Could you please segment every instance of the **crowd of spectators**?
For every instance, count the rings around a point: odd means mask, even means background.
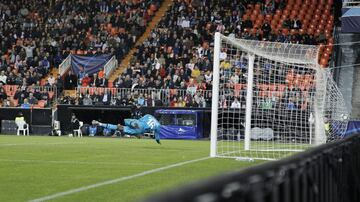
[[[247,39],[274,41],[289,43],[316,44],[322,42],[323,36],[315,37],[306,33],[284,34],[281,30],[275,32],[266,20],[256,33],[252,33],[253,23],[249,18],[243,18],[248,5],[260,5],[262,15],[273,15],[277,9],[284,9],[287,1],[281,0],[219,1],[215,0],[198,1],[200,0],[186,1],[180,0],[174,2],[171,8],[152,32],[149,38],[137,48],[126,71],[112,82],[112,87],[116,88],[162,90],[176,89],[185,92],[195,88],[197,92],[193,93],[164,95],[157,99],[155,104],[153,96],[133,93],[129,95],[112,95],[104,102],[98,102],[98,96],[102,99],[103,95],[97,95],[86,93],[78,93],[77,98],[64,100],[70,103],[83,104],[86,99],[85,104],[128,105],[139,103],[144,106],[152,106],[160,104],[166,106],[210,106],[210,99],[205,92],[212,90],[212,76],[213,38],[215,32],[220,32],[228,36]],[[246,70],[244,66],[237,72],[236,63],[242,64],[246,56],[242,55],[234,60],[234,64],[222,64],[222,73],[231,72],[228,78],[236,82],[246,81]],[[298,18],[284,19],[282,28],[301,30],[302,24]],[[89,79],[87,74],[85,82],[76,82],[79,86],[100,87],[96,80],[99,76],[93,75]],[[234,108],[239,106],[243,107],[243,98],[234,98],[226,105]],[[70,73],[67,80],[75,84],[75,80],[69,79],[75,76]],[[301,108],[303,101],[297,101],[296,108]],[[294,101],[295,98],[286,97],[284,102]],[[289,92],[298,90],[282,89]],[[227,55],[226,50],[222,50],[222,54]]]
[[[146,0],[128,1],[120,1],[112,0],[108,1],[98,0],[84,0],[80,1],[74,0],[65,1],[47,0],[21,0],[17,1],[3,0],[0,5],[0,83],[7,85],[30,86],[42,86],[46,85],[45,77],[49,72],[51,67],[57,67],[70,53],[79,54],[111,54],[116,56],[120,60],[129,50],[137,39],[144,31],[149,20],[161,3],[161,0],[145,1]],[[52,87],[64,88],[56,81],[60,81],[56,78],[53,82],[49,82]]]
[[[35,85],[35,84],[30,86],[24,85],[11,85],[5,86],[0,82],[0,107],[19,107],[26,108],[35,107],[42,108],[47,107],[51,107],[53,103],[56,99],[56,89],[46,82],[45,86]]]
[[[289,43],[316,44],[323,42],[324,38],[323,33],[316,37],[310,34],[299,32],[284,34],[281,30],[275,31],[267,20],[254,32],[254,21],[244,15],[250,5],[260,5],[260,12],[264,15],[272,15],[286,7],[286,0],[246,0],[242,1],[196,0],[189,1],[181,0],[176,0],[147,40],[137,47],[125,72],[110,83],[100,72],[89,76],[82,71],[77,75],[73,75],[70,71],[63,81],[52,79],[41,82],[51,66],[57,66],[66,56],[72,52],[84,54],[100,54],[109,53],[115,55],[120,59],[133,45],[137,37],[144,31],[153,11],[158,8],[161,1],[97,1],[93,0],[75,1],[33,1],[29,0],[15,1],[4,0],[0,3],[1,51],[1,65],[0,82],[22,86],[41,85],[46,83],[59,89],[73,89],[77,87],[95,87],[102,88],[111,87],[118,88],[160,90],[170,92],[170,88],[185,92],[181,94],[171,93],[160,96],[155,96],[148,94],[134,93],[127,95],[115,94],[107,90],[95,93],[83,92],[78,92],[75,98],[63,97],[60,103],[119,105],[130,105],[136,103],[145,106],[163,105],[168,106],[209,106],[210,99],[207,92],[212,90],[213,37],[216,31],[232,37],[259,40],[275,41]],[[229,79],[236,80],[236,77],[246,77],[246,67],[236,74],[235,69],[236,63],[223,67],[223,73],[230,72]],[[283,20],[282,28],[299,30],[303,27],[301,21],[295,18]],[[235,98],[240,103],[242,98]],[[236,101],[233,106],[240,106]]]
[[[239,35],[244,32],[247,22],[242,20],[247,4],[263,3],[264,12],[269,13],[284,6],[284,1],[275,1],[274,5],[268,0],[266,4],[262,1],[218,1],[212,0],[202,1],[195,0],[191,1],[175,1],[173,5],[150,36],[144,43],[137,47],[136,51],[130,61],[130,64],[125,73],[116,78],[112,84],[115,88],[132,88],[132,87],[144,89],[172,89],[185,90],[191,88],[196,88],[202,96],[204,90],[212,90],[212,62],[213,50],[212,48],[213,34],[217,31],[227,35],[234,34],[238,37],[244,37]],[[196,100],[194,92],[191,96],[173,95],[165,99],[171,101],[163,104],[167,106],[187,106],[192,105],[192,100]],[[207,106],[198,103],[197,106]]]

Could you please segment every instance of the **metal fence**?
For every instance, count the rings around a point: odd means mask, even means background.
[[[111,56],[113,57],[106,63],[104,67],[105,77],[107,78],[111,77],[110,76],[113,72],[118,66],[118,62],[115,56]]]
[[[220,176],[206,181],[200,182],[146,199],[145,202],[234,202],[306,202],[351,202],[360,201],[360,135],[354,135],[339,141],[323,145],[285,159],[250,168],[241,172],[236,172]]]
[[[69,54],[66,58],[59,66],[59,73],[62,77],[68,70],[69,68],[70,70],[71,64],[71,54]]]
[[[106,91],[111,93],[111,98],[126,97],[135,97],[137,98],[142,95],[145,99],[149,97],[154,100],[159,100],[166,105],[170,103],[174,97],[185,99],[185,97],[189,95],[193,97],[197,94],[203,97],[211,97],[211,90],[200,90],[196,88],[180,89],[140,89],[134,88],[136,89],[128,88],[112,88],[92,87],[78,87],[75,91],[79,94],[88,94],[92,95],[95,93],[101,94]],[[209,107],[211,106],[206,106]]]

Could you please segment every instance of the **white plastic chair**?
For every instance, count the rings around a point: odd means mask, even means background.
[[[75,136],[82,137],[82,133],[81,128],[83,126],[83,122],[81,120],[79,123],[79,128],[75,130],[73,130],[74,136],[75,138]]]
[[[15,121],[15,122],[17,126],[17,135],[19,136],[21,132],[25,137],[25,135],[29,136],[29,126],[25,121],[21,120],[17,121]]]

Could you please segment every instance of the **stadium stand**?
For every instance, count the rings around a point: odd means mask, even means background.
[[[1,35],[1,70],[5,73],[0,73],[0,83],[14,85],[24,85],[22,77],[26,78],[26,86],[36,85],[41,86],[50,84],[60,95],[64,87],[75,88],[80,83],[82,88],[97,88],[102,87],[119,88],[115,92],[122,92],[122,88],[132,89],[170,89],[167,94],[158,98],[166,106],[172,106],[180,100],[179,106],[191,106],[195,97],[194,88],[206,101],[208,92],[212,89],[212,42],[214,33],[219,32],[237,38],[307,44],[323,44],[318,62],[326,68],[331,57],[333,40],[332,33],[334,18],[332,10],[333,0],[308,0],[304,2],[299,0],[251,1],[218,1],[214,0],[200,1],[195,0],[191,1],[180,0],[174,1],[171,7],[147,39],[141,44],[137,46],[130,59],[128,67],[122,74],[112,76],[112,80],[100,82],[96,79],[103,77],[91,75],[85,79],[75,83],[73,78],[58,79],[44,78],[52,66],[56,66],[69,54],[100,54],[109,53],[115,55],[121,60],[131,48],[136,40],[144,31],[149,20],[160,5],[161,1],[153,1],[149,4],[144,1],[109,2],[85,1],[80,2],[74,1],[59,2],[45,1],[48,12],[41,8],[40,3],[27,0],[13,2],[4,0],[0,5],[2,15],[1,24],[4,30]],[[240,72],[233,76],[233,85],[238,91],[242,91],[241,78],[247,75],[245,71]],[[108,100],[125,99],[120,93],[113,93]],[[77,92],[79,98],[84,98],[87,93],[92,96],[90,92],[85,93],[79,88]],[[258,86],[264,89],[265,94],[270,92],[270,87]],[[133,100],[137,101],[137,96],[140,92],[132,93]],[[20,6],[30,2],[34,3],[28,8]],[[40,33],[45,30],[52,30],[46,36]],[[146,93],[151,99],[156,100],[153,93]],[[207,106],[197,101],[194,106]],[[235,68],[228,64],[224,64],[224,68]],[[74,100],[68,97],[61,100]],[[276,89],[284,89],[280,86]],[[225,106],[231,106],[230,102]]]
[[[1,58],[0,63],[1,81],[3,84],[14,85],[33,86],[31,85],[44,86],[49,78],[45,79],[45,77],[50,71],[50,67],[57,67],[68,54],[75,54],[82,55],[110,53],[120,59],[127,53],[137,39],[145,29],[148,22],[151,18],[161,2],[160,0],[148,2],[143,0],[131,1],[96,1],[92,0],[80,1],[36,1],[30,0],[12,1],[6,0],[0,2],[0,25],[1,29],[0,36],[0,54]],[[63,86],[63,82],[57,79],[53,83],[49,82],[52,88],[57,87],[61,93]],[[11,106],[16,106],[16,103],[11,103]]]
[[[114,79],[109,81],[109,88],[119,88],[112,91],[112,99],[136,100],[141,91],[133,92],[133,89],[162,89],[168,93],[156,98],[152,95],[152,99],[160,99],[164,106],[172,106],[180,100],[179,106],[183,106],[182,101],[186,101],[184,106],[191,106],[197,90],[203,98],[207,99],[207,92],[212,90],[212,42],[214,33],[219,32],[233,37],[247,39],[273,41],[288,43],[297,43],[313,45],[318,44],[323,44],[318,62],[324,67],[328,65],[332,51],[333,38],[332,33],[334,21],[332,9],[332,1],[298,1],[294,0],[284,1],[280,0],[274,1],[220,1],[210,0],[208,1],[174,1],[172,6],[147,39],[137,47],[129,62],[128,68]],[[281,95],[286,91],[306,93],[311,87],[311,75],[299,75],[295,72],[286,72],[287,84],[292,84],[291,87],[285,85],[285,81],[269,86],[258,85],[258,88],[262,89],[262,94],[266,97],[274,92]],[[237,95],[245,86],[242,78],[246,77],[246,71],[239,70],[232,78],[229,85],[232,85]],[[80,98],[95,91],[99,89],[90,89],[86,93],[83,86],[77,91]],[[127,88],[132,99],[115,92],[122,92]],[[223,64],[223,69],[236,68],[231,64]],[[246,63],[245,56],[241,55],[239,63]],[[297,103],[296,108],[304,108],[304,103]],[[232,103],[222,103],[222,106],[230,107]],[[194,106],[207,106],[198,103]],[[240,103],[244,101],[239,99]]]

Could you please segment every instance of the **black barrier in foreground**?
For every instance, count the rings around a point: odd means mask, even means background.
[[[146,199],[145,202],[356,202],[360,201],[360,135],[354,135],[340,141],[331,143],[317,147],[279,161],[271,162],[241,171],[223,175],[209,180],[200,182]]]

